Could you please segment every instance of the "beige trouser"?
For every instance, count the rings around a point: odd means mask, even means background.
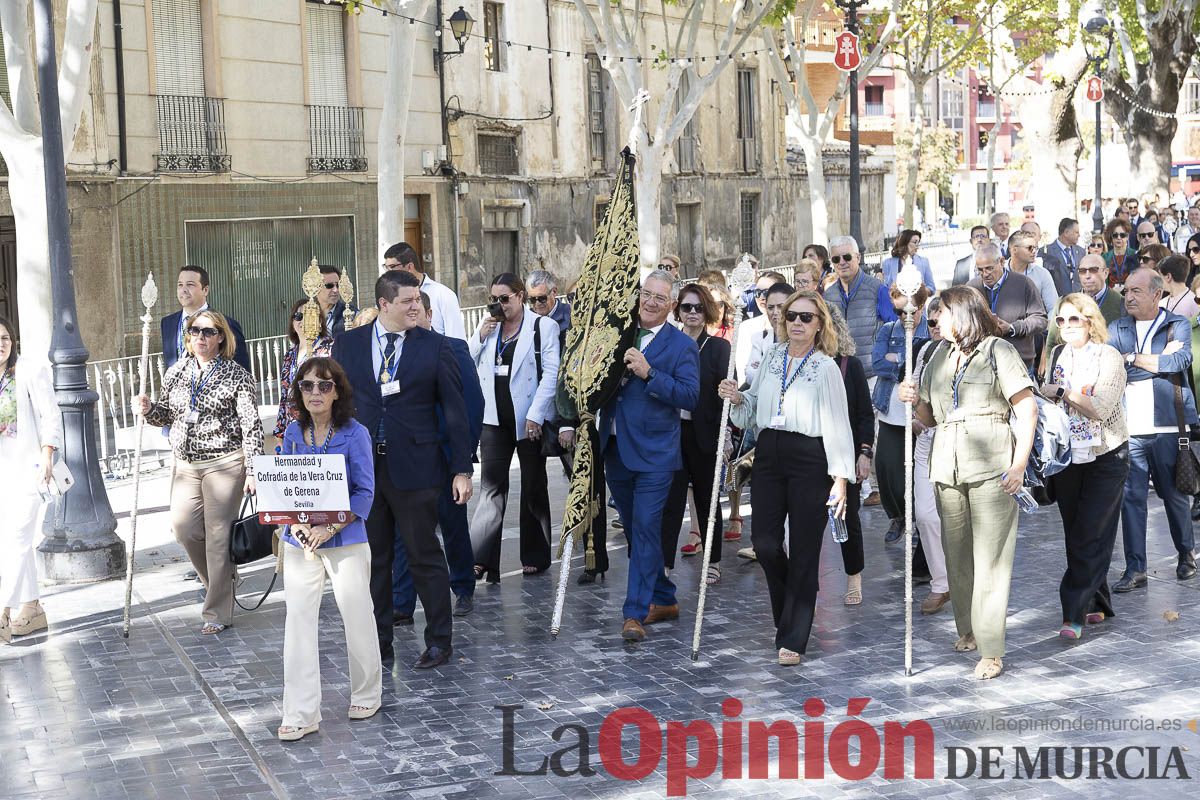
[[[233,615],[235,570],[229,555],[229,535],[231,523],[237,518],[245,481],[245,465],[240,453],[236,458],[209,466],[198,466],[177,460],[171,494],[171,519],[176,539],[185,550],[207,592],[202,611],[203,621],[231,625]]]
[[[957,631],[961,637],[973,632],[981,658],[1001,658],[1005,652],[1006,617],[1017,534],[1018,508],[1015,500],[1002,489],[1000,476],[981,481],[956,485],[935,484],[950,591]]]
[[[321,548],[312,559],[306,559],[302,549],[290,544],[280,543],[284,551],[285,609],[283,726],[306,727],[321,722],[321,692],[318,645],[319,613],[326,575],[330,578],[336,603],[342,617],[347,644],[351,686],[350,705],[372,708],[381,704],[382,666],[370,588],[371,552],[367,543]]]

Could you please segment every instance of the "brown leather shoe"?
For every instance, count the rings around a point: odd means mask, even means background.
[[[634,619],[630,618],[625,620],[622,631],[622,638],[627,641],[634,642],[639,642],[644,640],[646,636],[646,632],[641,623]]]
[[[649,612],[644,621],[644,625],[650,625],[662,621],[675,620],[679,618],[679,607],[677,603],[667,606],[651,604],[649,607]]]
[[[862,505],[865,506],[879,506],[881,503],[879,492],[876,490],[871,493],[868,497],[863,500]]]
[[[943,593],[931,592],[922,602],[920,607],[922,614],[929,615],[939,612],[950,600],[950,592]]]

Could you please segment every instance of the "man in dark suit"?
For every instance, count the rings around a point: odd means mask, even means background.
[[[622,518],[626,521],[631,550],[622,634],[626,641],[640,641],[646,637],[643,625],[679,617],[674,585],[665,574],[661,537],[663,511],[675,472],[682,468],[680,410],[693,411],[699,395],[699,357],[696,342],[666,321],[673,305],[671,275],[661,269],[646,276],[640,293],[639,330],[635,346],[628,349],[623,356],[627,372],[621,388],[601,411],[599,423],[600,448],[604,456],[608,483]]]
[[[202,266],[186,265],[179,270],[177,281],[177,298],[182,309],[166,316],[160,321],[164,366],[167,370],[184,355],[184,326],[188,318],[204,310],[209,310],[208,298],[210,289],[209,275]],[[239,323],[233,317],[225,315],[234,336],[236,343],[235,361],[245,369],[251,372],[251,366],[247,344]]]
[[[464,505],[470,497],[472,468],[467,414],[459,365],[446,337],[420,327],[421,306],[419,281],[409,273],[391,270],[376,281],[375,294],[379,313],[375,324],[349,330],[335,340],[332,356],[343,366],[353,388],[357,419],[374,435],[376,492],[366,529],[372,554],[371,590],[382,657],[393,658],[393,630],[392,562],[397,529],[405,546],[415,587],[426,613],[425,650],[414,666],[422,670],[446,663],[452,654],[452,622],[449,578],[445,557],[436,535],[438,497],[447,482],[452,482],[453,501]],[[449,458],[443,450],[438,433],[438,407],[443,411]]]
[[[960,259],[956,263],[952,281],[952,285],[963,285],[975,277],[975,254],[981,246],[989,241],[988,228],[982,225],[975,225],[970,232],[970,243],[973,251],[968,255]]]
[[[441,530],[450,576],[450,587],[455,596],[454,616],[465,616],[473,610],[473,598],[476,582],[474,575],[474,560],[466,506],[454,502],[452,483],[448,482],[438,501],[438,523]],[[464,341],[451,337],[447,337],[460,368],[469,427],[469,444],[472,454],[477,450],[482,430],[485,403],[474,362]],[[401,539],[397,539],[393,565],[393,624],[412,624],[416,598],[415,589],[408,568],[408,558]],[[427,330],[432,330],[432,315],[430,297],[422,291],[421,298],[423,313],[418,325]],[[438,408],[439,432],[444,454],[450,458],[449,443],[445,433],[444,412]]]
[[[335,338],[345,331],[345,319],[346,301],[341,296],[339,285],[342,273],[341,267],[332,265],[319,265],[322,279],[322,288],[316,296],[321,312],[326,317],[326,327],[331,337]],[[351,297],[351,306],[352,318],[358,311]]]
[[[1041,248],[1039,252],[1043,265],[1050,273],[1054,280],[1059,297],[1082,290],[1077,269],[1087,252],[1077,244],[1080,236],[1079,222],[1071,218],[1063,218],[1059,223],[1057,240]]]

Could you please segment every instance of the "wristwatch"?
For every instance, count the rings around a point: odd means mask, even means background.
[[[1125,363],[1132,366],[1136,358],[1136,353],[1130,353],[1125,356]]]
[[[650,367],[647,373],[645,380],[647,383],[653,380],[656,374],[655,368]]]
[[[1056,400],[1062,400],[1066,392],[1065,387],[1059,386],[1056,393]]]

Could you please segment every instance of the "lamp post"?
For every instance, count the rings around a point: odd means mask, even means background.
[[[441,166],[441,172],[449,178],[451,194],[452,236],[452,287],[455,294],[459,292],[460,269],[459,190],[458,172],[452,162],[445,80],[445,61],[463,53],[473,28],[474,20],[462,6],[448,18],[452,34],[459,47],[457,52],[446,52],[444,40],[444,22],[442,0],[437,0],[435,10],[437,21],[437,45],[433,55],[439,81],[439,99],[443,146],[447,155]]]
[[[861,211],[859,131],[858,76],[857,69],[850,72],[849,83],[849,126],[850,130],[849,153],[849,182],[850,234],[858,244],[860,252],[865,252],[862,232]],[[847,12],[847,29],[857,37],[858,33],[858,9],[868,4],[869,0],[836,0],[837,6]]]
[[[35,0],[34,13],[48,223],[49,255],[54,326],[52,331],[50,355],[58,404],[63,416],[64,438],[63,458],[77,482],[62,496],[55,499],[42,527],[47,537],[38,548],[47,581],[56,582],[80,582],[110,579],[125,572],[125,547],[115,533],[116,523],[101,477],[95,446],[94,409],[99,396],[86,385],[86,364],[88,353],[79,330],[74,288],[64,150],[59,101],[52,0]]]
[[[1094,68],[1094,76],[1099,79],[1101,75],[1101,66],[1112,46],[1113,32],[1109,22],[1100,5],[1095,5],[1083,27],[1087,36],[1083,37],[1087,58]],[[1101,172],[1101,99],[1096,99],[1095,104],[1095,128],[1094,153],[1095,181],[1093,219],[1093,232],[1102,232],[1104,225],[1104,219],[1102,205]],[[1103,51],[1093,51],[1092,38],[1100,36],[1105,37],[1105,46]]]

